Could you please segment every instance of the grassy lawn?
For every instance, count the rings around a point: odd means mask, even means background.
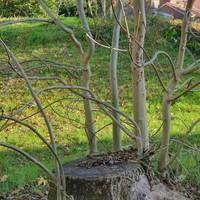
[[[0,36],[8,45],[26,70],[36,66],[39,68],[26,72],[31,76],[38,75],[47,77],[58,75],[68,84],[80,84],[80,63],[74,47],[71,43],[66,35],[52,24],[38,23],[30,24],[20,24],[4,27],[0,27]],[[52,124],[55,134],[59,155],[63,163],[86,155],[87,151],[87,142],[84,130],[84,115],[82,101],[76,96],[65,90],[57,90],[43,93],[39,97],[44,107],[53,101],[55,103],[45,109]],[[21,156],[0,146],[0,177],[6,177],[0,183],[0,192],[8,192],[15,188],[31,182],[40,176],[44,176],[43,172],[36,167]],[[7,74],[11,72],[6,62],[6,55],[2,48],[0,48],[0,110],[3,114],[8,115],[12,114],[13,110],[20,107],[31,98],[31,96],[23,81],[14,77],[14,74],[10,74],[10,79]],[[42,162],[51,169],[53,169],[53,164],[51,155],[45,145],[27,129],[19,125],[9,123],[4,125],[5,121],[0,121],[0,127],[5,127],[1,131],[0,141],[15,145],[28,152]],[[187,129],[193,121],[199,117],[200,113],[200,91],[196,90],[182,97],[172,108],[171,144],[170,148],[171,152],[177,148],[177,144],[174,140],[183,136]],[[156,50],[166,50],[175,60],[178,47],[178,28],[166,22],[162,22],[151,20],[147,35],[146,49],[151,57]],[[147,98],[148,120],[148,129],[154,143],[159,146],[160,131],[154,136],[155,131],[159,128],[162,122],[161,117],[162,90],[159,84],[156,76],[152,68],[148,67],[146,71]],[[109,50],[98,47],[97,48],[91,62],[92,75],[91,88],[100,99],[110,102],[109,77]],[[180,182],[187,183],[193,186],[200,186],[200,153],[189,148],[185,148],[175,164],[172,166],[172,172],[176,174]],[[130,60],[127,54],[120,54],[118,67],[120,99],[121,110],[132,116],[132,103],[130,67]],[[98,147],[101,152],[110,151],[112,146],[111,141],[112,131],[111,126],[108,126],[97,134],[98,140]],[[102,43],[110,43],[112,34],[111,29],[111,22],[106,22],[105,25],[100,25],[96,28],[91,19],[92,31],[97,37],[100,33],[105,40],[97,39]],[[80,26],[80,21],[76,18],[63,18],[64,23],[73,28],[78,38],[83,41],[84,48],[87,48],[84,34]],[[170,66],[165,58],[161,57],[156,63],[157,67],[165,84],[167,84],[171,75],[170,70]],[[48,138],[47,131],[42,118],[40,114],[36,114],[25,120],[32,125],[44,136]],[[112,121],[109,118],[100,112],[97,106],[94,103],[94,112],[97,130]],[[188,144],[192,145],[196,148],[200,148],[200,127],[198,124],[188,138]],[[24,118],[37,112],[36,106],[31,104],[15,116],[20,119]],[[76,70],[75,77],[63,69],[57,68],[52,63],[39,60],[44,59],[66,64],[70,70],[72,67]],[[42,88],[59,83],[55,81],[31,81],[36,92]],[[191,40],[188,47],[197,59],[200,55],[200,44]],[[123,143],[124,149],[131,144],[131,140],[125,135],[123,135]],[[121,41],[122,48],[126,46],[126,37],[122,34]],[[188,52],[185,60],[186,65],[193,61]],[[200,76],[200,72],[197,72],[192,75],[197,81]],[[156,163],[157,154],[153,158],[153,165],[157,164]],[[31,62],[22,63],[28,60],[33,60]],[[188,78],[187,76],[183,82]]]

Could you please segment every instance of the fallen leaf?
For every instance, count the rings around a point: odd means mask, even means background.
[[[43,178],[45,177],[40,177],[38,178],[37,179],[37,184],[40,185],[45,185],[43,186],[47,185],[48,182],[47,179]]]
[[[1,183],[7,181],[8,176],[6,175],[4,175],[0,177],[0,181]]]

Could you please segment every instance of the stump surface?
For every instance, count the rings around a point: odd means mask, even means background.
[[[74,200],[185,200],[186,198],[176,192],[169,190],[166,186],[161,183],[151,187],[149,182],[140,164],[136,162],[132,161],[123,162],[116,164],[110,163],[97,165],[88,168],[85,163],[91,163],[90,157],[85,159],[73,161],[64,165],[64,169],[66,180],[66,194],[73,196]],[[55,186],[51,188],[49,194],[49,200],[56,200],[56,195]]]

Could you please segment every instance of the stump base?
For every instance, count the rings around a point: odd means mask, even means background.
[[[159,183],[154,189],[150,187],[149,182],[140,165],[131,161],[112,165],[101,165],[89,168],[82,166],[81,167],[81,163],[87,161],[88,158],[85,159],[73,161],[64,165],[64,170],[66,178],[66,194],[73,196],[74,200],[159,200],[163,199],[174,200],[178,199],[183,200],[186,198],[177,194],[179,193],[169,191],[167,187],[162,184],[159,187]],[[49,200],[56,200],[56,195],[55,186],[51,185],[49,195]]]

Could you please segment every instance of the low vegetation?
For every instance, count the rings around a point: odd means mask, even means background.
[[[31,77],[37,74],[56,76],[59,72],[68,84],[80,84],[80,64],[76,56],[75,49],[65,34],[51,24],[41,23],[24,23],[15,25],[0,27],[0,36],[12,50],[27,71],[34,66],[38,66],[38,68],[28,72]],[[51,92],[47,92],[39,97],[45,108],[56,134],[56,141],[58,145],[59,155],[63,162],[84,156],[87,152],[87,141],[84,130],[84,118],[82,101],[68,92],[64,93],[59,90]],[[7,192],[26,183],[30,183],[38,177],[45,176],[39,169],[19,155],[4,148],[0,148],[0,192]],[[171,167],[171,174],[180,183],[192,187],[198,188],[200,184],[200,155],[199,151],[200,139],[200,127],[198,124],[189,136],[187,143],[181,154]],[[12,111],[27,102],[31,97],[22,80],[15,78],[6,62],[6,55],[2,49],[0,49],[0,90],[1,96],[0,111],[7,115],[12,114]],[[170,153],[175,152],[184,134],[192,122],[199,117],[200,103],[200,93],[198,88],[181,98],[172,108],[172,115],[173,113],[170,147]],[[28,130],[14,123],[9,126],[4,121],[0,121],[1,131],[1,141],[13,144],[25,150],[33,155],[52,169],[53,163],[52,158],[46,147]],[[153,18],[148,21],[151,25],[147,32],[147,40],[145,46],[150,57],[155,53],[155,49],[160,50],[165,50],[175,59],[175,52],[178,48],[178,40],[180,33],[178,25],[155,18]],[[159,86],[157,78],[151,67],[146,68],[147,94],[148,128],[151,138],[155,145],[154,149],[158,149],[161,130],[159,128],[162,122],[161,115],[162,88]],[[110,97],[109,82],[109,62],[110,50],[99,47],[98,46],[91,61],[92,76],[91,85],[91,89],[99,92],[95,94],[101,99],[109,101]],[[131,93],[130,58],[124,53],[120,53],[118,69],[119,77],[120,109],[132,116]],[[101,113],[99,113],[98,107],[94,106],[97,131],[98,147],[101,152],[111,151],[112,147],[111,142],[111,120]],[[100,43],[108,44],[111,40],[112,32],[111,21],[105,21],[104,23],[94,20],[89,20],[92,27],[92,32]],[[20,113],[20,118],[25,118],[31,115],[34,115],[26,120],[33,125],[48,138],[46,134],[46,129],[41,117],[37,112],[36,106],[32,103]],[[197,58],[200,54],[199,50],[200,44],[190,36],[186,58],[186,63],[191,63],[193,59],[192,54]],[[79,18],[61,18],[65,24],[73,28],[78,38],[82,39],[85,37],[80,25]],[[159,60],[156,64],[164,81],[167,82],[170,77],[170,67],[167,60],[164,58]],[[45,85],[50,85],[57,81],[32,81],[35,90],[37,91]],[[123,148],[127,148],[131,143],[130,139],[123,135]],[[126,45],[126,36],[121,36],[121,48]],[[156,165],[157,153],[151,158],[156,162],[152,162]],[[192,75],[199,78],[200,72],[198,71]],[[58,65],[55,63],[63,63],[63,65]],[[31,59],[33,62],[26,62]]]

